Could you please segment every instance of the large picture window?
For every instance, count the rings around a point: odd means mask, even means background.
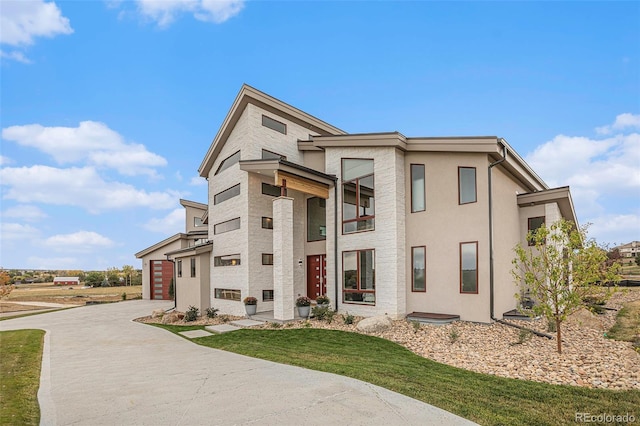
[[[478,294],[478,271],[477,267],[478,263],[478,255],[477,250],[478,246],[478,242],[467,242],[463,243],[460,243],[460,293],[467,293]]]
[[[411,212],[418,212],[426,210],[425,177],[425,165],[421,164],[411,164]]]
[[[426,246],[419,246],[417,247],[412,247],[412,291],[417,292],[426,292]]]
[[[217,175],[228,168],[237,163],[240,161],[240,152],[239,150],[222,161],[216,171],[215,175]]]
[[[375,213],[374,163],[373,160],[363,159],[342,159],[343,201],[343,234],[361,231],[373,230],[375,225],[374,221]]]
[[[214,297],[218,299],[223,299],[235,301],[241,301],[241,291],[236,289],[230,289],[214,288]]]
[[[375,267],[374,250],[360,250],[356,251],[343,251],[343,302],[360,304],[375,305]]]
[[[228,255],[218,256],[214,257],[214,267],[227,266],[239,266],[241,262],[240,254],[234,254]]]
[[[262,194],[272,196],[278,197],[281,196],[281,187],[276,186],[262,182]]]
[[[318,197],[315,197],[307,199],[307,242],[315,241],[326,240],[326,200]]]
[[[459,177],[459,204],[475,203],[477,201],[476,178],[476,167],[458,167]]]

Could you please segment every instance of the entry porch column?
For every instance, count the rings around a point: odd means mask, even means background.
[[[273,272],[274,294],[274,319],[279,320],[290,320],[294,319],[294,262],[293,245],[294,241],[293,236],[293,198],[282,196],[273,200]]]

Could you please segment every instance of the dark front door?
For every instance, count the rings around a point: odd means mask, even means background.
[[[150,298],[157,300],[169,300],[169,289],[171,281],[173,278],[173,263],[165,260],[151,260],[151,275],[150,279],[151,287]]]
[[[318,296],[326,294],[326,255],[313,255],[307,257],[307,296],[314,301]]]

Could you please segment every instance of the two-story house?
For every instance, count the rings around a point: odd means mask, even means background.
[[[550,189],[503,138],[492,136],[470,137],[407,137],[399,133],[350,134],[251,87],[244,84],[200,165],[199,174],[208,181],[208,238],[211,243],[209,278],[199,281],[209,291],[210,303],[224,313],[244,315],[243,297],[258,297],[258,312],[272,311],[275,320],[293,319],[295,299],[302,294],[314,299],[320,294],[329,295],[336,310],[364,316],[387,314],[398,319],[410,313],[446,314],[463,320],[488,322],[515,308],[518,288],[510,273],[516,243],[526,244],[527,231],[563,217],[577,223],[568,187]],[[178,280],[178,302],[181,288]]]

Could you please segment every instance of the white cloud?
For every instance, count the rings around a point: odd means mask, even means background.
[[[192,13],[195,18],[201,21],[218,23],[222,23],[236,15],[244,8],[244,0],[166,0],[162,1],[154,0],[137,0],[139,12],[144,16],[157,22],[160,27],[166,27],[171,24],[180,13]]]
[[[146,207],[156,209],[165,209],[175,205],[175,200],[180,196],[179,192],[168,190],[161,192],[148,192],[124,183],[103,180],[92,167],[62,169],[39,165],[28,167],[4,168],[0,170],[0,184],[8,187],[3,193],[3,198],[15,200],[20,203],[44,203],[48,204],[77,206],[94,213],[106,210],[139,207]]]
[[[207,180],[206,179],[199,176],[193,176],[190,181],[190,185],[195,186],[202,186],[207,184]]]
[[[625,244],[632,241],[640,240],[640,214],[634,213],[629,214],[612,214],[596,217],[591,220],[592,224],[589,229],[589,235],[595,238],[598,242],[607,243],[612,247],[618,245]]]
[[[126,143],[121,135],[101,122],[85,121],[80,123],[78,127],[47,127],[37,124],[7,127],[2,130],[2,138],[26,146],[32,147],[51,155],[59,164],[74,163],[86,161],[93,165],[115,169],[121,174],[130,176],[144,174],[155,177],[156,173],[153,167],[164,166],[168,163],[164,158],[147,150],[143,145],[130,143]]]
[[[8,157],[1,155],[0,156],[0,166],[5,166],[12,163],[13,161]]]
[[[162,218],[153,218],[143,225],[145,229],[149,230],[149,231],[161,233],[167,235],[172,235],[180,232],[184,232],[185,224],[185,212],[184,208],[177,208],[164,217]]]
[[[33,62],[25,56],[23,52],[17,51],[13,51],[7,52],[3,50],[0,50],[0,58],[2,58],[12,60],[26,64],[30,64]]]
[[[8,223],[3,220],[0,224],[0,238],[4,241],[14,240],[18,240],[25,241],[25,240],[37,237],[39,234],[39,230],[31,225],[27,225],[16,223]]]
[[[53,37],[60,34],[70,34],[74,32],[69,23],[69,19],[63,16],[60,10],[54,2],[45,2],[41,0],[31,0],[27,1],[2,1],[2,14],[0,14],[0,43],[15,46],[24,46],[34,44],[34,37]]]
[[[615,131],[620,131],[624,130],[628,128],[640,128],[640,114],[624,113],[617,116],[613,124],[595,128],[596,133],[603,135],[609,134]]]
[[[581,223],[592,223],[591,232],[599,242],[615,243],[640,238],[640,225],[638,212],[640,208],[640,133],[624,131],[640,126],[640,115],[620,114],[611,126],[604,126],[610,129],[616,129],[620,132],[614,136],[602,136],[598,138],[559,135],[538,147],[526,157],[527,161],[540,176],[552,187],[570,185],[578,217]]]
[[[61,250],[69,249],[72,250],[80,250],[87,251],[96,248],[104,248],[113,246],[114,242],[108,238],[102,235],[92,231],[80,231],[70,234],[60,234],[49,237],[44,241],[44,245],[53,248]]]
[[[47,214],[37,207],[30,205],[18,205],[9,208],[4,211],[2,215],[5,217],[19,218],[25,221],[38,221],[47,217]]]

